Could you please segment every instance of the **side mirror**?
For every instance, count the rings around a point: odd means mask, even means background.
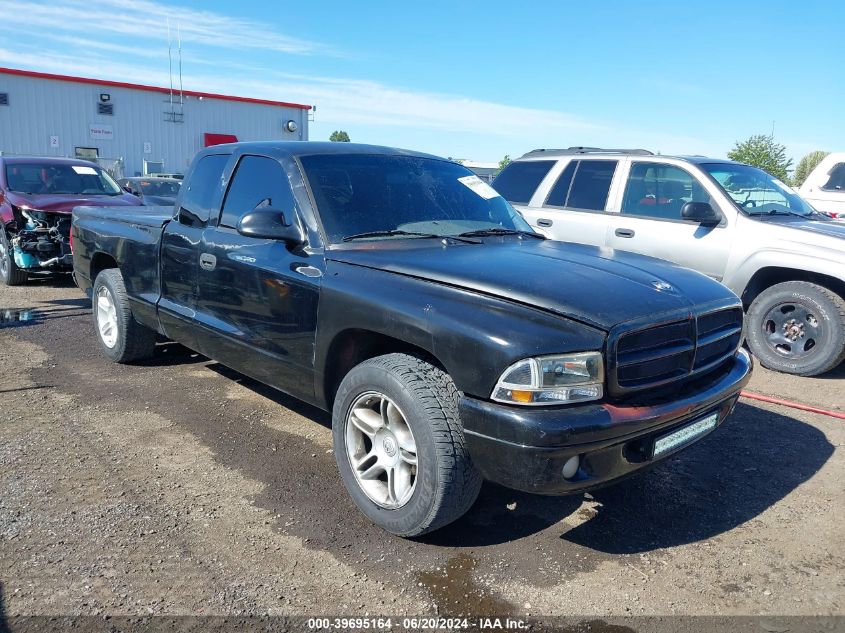
[[[237,225],[237,231],[242,235],[249,237],[265,239],[282,240],[290,244],[300,244],[304,242],[304,237],[298,225],[290,220],[282,210],[268,207],[263,207],[249,212],[242,216]]]
[[[684,204],[681,210],[681,215],[682,219],[699,223],[703,225],[715,225],[720,223],[722,219],[721,215],[712,207],[710,203],[704,202],[696,202],[692,201]]]

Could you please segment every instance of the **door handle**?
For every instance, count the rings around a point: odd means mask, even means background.
[[[549,219],[541,218],[537,220],[537,222],[538,226],[545,227],[550,227],[553,225],[553,221]]]
[[[210,271],[214,270],[216,266],[216,256],[206,253],[201,253],[199,260],[201,268],[205,270]]]
[[[627,238],[631,238],[635,236],[635,231],[631,229],[621,228],[615,229],[615,235],[618,237]]]

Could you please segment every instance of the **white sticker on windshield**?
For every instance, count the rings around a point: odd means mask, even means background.
[[[473,175],[458,178],[459,183],[460,182],[484,199],[490,199],[501,196],[500,194],[477,176]]]
[[[97,175],[96,171],[93,167],[73,165],[72,168],[77,174],[84,175]]]
[[[792,188],[784,183],[777,179],[773,179],[773,183],[780,187],[782,189],[788,192],[793,192]]]

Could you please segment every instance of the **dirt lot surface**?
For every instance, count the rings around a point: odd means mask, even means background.
[[[28,320],[0,324],[0,578],[5,615],[32,614],[420,614],[575,615],[598,618],[630,614],[842,615],[845,610],[845,541],[843,537],[845,421],[744,400],[725,426],[696,446],[647,473],[587,496],[555,498],[529,496],[487,484],[469,516],[422,540],[403,540],[384,533],[362,517],[347,497],[334,466],[328,416],[174,344],[162,344],[154,360],[135,366],[112,365],[97,351],[86,298],[71,284],[52,281],[19,288],[0,287],[0,319],[6,309],[32,309]],[[757,369],[752,390],[845,410],[844,368],[820,379],[796,379]]]

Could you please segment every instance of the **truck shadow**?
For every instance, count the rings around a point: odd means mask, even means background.
[[[163,367],[194,364],[208,362],[208,358],[178,343],[166,339],[162,339],[156,344],[154,355],[150,358],[132,363],[141,367]]]
[[[331,414],[307,403],[292,397],[265,384],[248,377],[220,363],[214,362],[206,367],[222,376],[247,388],[259,395],[272,401],[285,408],[311,420],[329,429],[332,427]]]
[[[593,502],[581,508],[584,495],[572,497],[542,497],[515,492],[487,484],[472,511],[458,522],[425,538],[428,543],[461,547],[491,545],[521,538],[548,528],[559,529],[561,520],[574,514],[576,526],[565,530],[558,538],[606,554],[631,554],[706,540],[752,520],[785,497],[819,471],[833,453],[833,447],[821,431],[797,419],[741,403],[729,421],[710,437],[649,471],[591,493]]]
[[[69,288],[75,288],[77,287],[71,275],[62,273],[53,273],[55,274],[37,275],[30,275],[25,285],[36,287]]]

